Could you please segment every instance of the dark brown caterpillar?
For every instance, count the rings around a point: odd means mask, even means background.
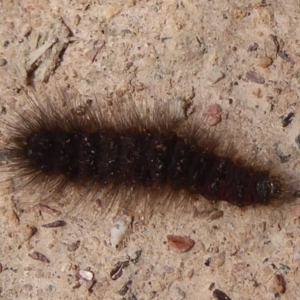
[[[201,195],[210,200],[215,201],[224,200],[235,205],[242,206],[267,203],[273,198],[277,198],[281,192],[281,183],[277,178],[273,177],[266,171],[258,171],[250,167],[241,166],[228,158],[218,156],[197,144],[194,140],[181,137],[175,132],[167,130],[163,127],[148,125],[143,126],[140,119],[136,119],[135,124],[140,124],[135,127],[129,122],[122,128],[103,121],[102,116],[98,116],[87,107],[89,117],[84,117],[73,114],[60,114],[49,106],[50,117],[40,108],[34,118],[29,114],[20,116],[22,120],[21,126],[14,126],[14,134],[12,138],[12,145],[7,151],[15,162],[15,166],[22,169],[25,175],[30,175],[31,181],[50,179],[60,176],[63,180],[61,186],[65,186],[69,182],[82,184],[88,182],[94,186],[103,187],[120,185],[130,187],[152,188],[169,187],[173,190],[183,190],[193,195]]]

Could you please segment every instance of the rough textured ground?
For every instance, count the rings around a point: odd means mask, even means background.
[[[208,130],[224,144],[232,142],[239,156],[251,163],[263,164],[275,174],[280,174],[288,184],[291,192],[299,188],[299,148],[295,140],[299,133],[300,109],[298,90],[300,74],[299,29],[300,8],[297,0],[281,1],[183,1],[134,1],[70,1],[13,1],[5,0],[0,3],[0,101],[8,114],[21,108],[26,101],[24,87],[33,86],[53,94],[53,85],[79,93],[85,99],[93,98],[117,101],[132,99],[138,102],[142,99],[154,103],[176,101],[192,101],[193,117],[199,122],[199,126],[207,126],[208,120],[204,113],[210,105],[218,104],[222,110],[222,121]],[[56,216],[55,211],[44,208],[19,211],[14,206],[14,197],[1,197],[0,296],[7,299],[213,299],[213,290],[220,289],[232,299],[300,299],[300,245],[299,232],[300,202],[296,199],[278,206],[249,208],[244,210],[223,203],[213,208],[204,200],[200,201],[196,211],[155,213],[148,222],[135,217],[121,250],[112,248],[110,231],[118,217],[113,211],[104,217],[95,217],[95,205],[81,213]],[[72,33],[70,37],[66,29],[59,32],[61,39],[47,56],[41,57],[42,64],[32,73],[31,62],[37,32],[43,35],[52,32],[49,27],[61,17]],[[194,247],[186,253],[178,253],[168,246],[167,239],[168,234],[188,236],[195,241]],[[41,226],[63,218],[67,225],[63,227],[45,228]],[[124,273],[110,276],[117,262]],[[286,289],[284,294],[279,279],[284,279]],[[141,257],[135,260],[137,252],[141,250]],[[284,127],[283,120],[292,122]],[[47,40],[49,48],[55,42]],[[41,82],[49,76],[49,82]]]

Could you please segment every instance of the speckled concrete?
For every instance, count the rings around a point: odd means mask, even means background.
[[[299,149],[295,141],[299,133],[300,108],[298,92],[300,74],[299,29],[300,8],[297,0],[281,1],[195,1],[138,1],[133,0],[113,1],[73,1],[69,0],[15,1],[4,0],[0,4],[0,100],[8,115],[26,108],[24,72],[19,72],[36,33],[48,33],[51,23],[61,17],[72,32],[72,39],[67,41],[64,55],[57,57],[48,83],[43,83],[37,78],[31,79],[37,96],[41,90],[52,95],[54,86],[79,93],[83,99],[146,102],[156,104],[175,100],[192,101],[193,111],[190,117],[197,126],[207,128],[212,139],[217,139],[221,153],[228,145],[236,151],[235,156],[252,164],[260,165],[283,177],[291,193],[299,187]],[[91,203],[83,210],[67,213],[59,206],[33,208],[29,199],[20,199],[27,204],[25,211],[17,210],[13,193],[0,197],[0,230],[2,239],[0,245],[0,294],[3,299],[164,299],[213,299],[213,290],[220,289],[232,299],[282,299],[295,300],[300,298],[300,243],[299,232],[300,202],[287,193],[286,198],[294,201],[273,206],[241,209],[222,203],[213,207],[202,198],[194,210],[155,212],[150,220],[145,220],[136,212],[128,213],[134,220],[120,251],[112,248],[110,241],[110,231],[118,217],[115,210],[102,215],[97,213],[97,204]],[[168,246],[167,239],[168,234],[188,236],[196,242],[189,252],[178,253]],[[212,128],[208,127],[205,112],[211,104],[218,104],[222,110],[222,121]],[[112,279],[110,273],[118,262],[125,264],[120,277]],[[41,225],[62,219],[67,223],[64,227],[46,228]],[[281,118],[291,112],[295,115],[288,126],[283,127]],[[276,274],[284,278],[286,290],[282,295]],[[142,250],[138,263],[134,259],[138,250]],[[59,217],[51,208],[64,211]],[[46,262],[36,252],[44,255],[51,263]],[[6,130],[4,125],[0,130],[1,138]],[[213,209],[221,210],[223,214],[217,214]]]

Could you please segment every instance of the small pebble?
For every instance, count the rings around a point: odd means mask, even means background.
[[[207,115],[218,114],[222,112],[222,107],[221,109],[220,105],[216,104],[211,105],[209,106],[207,111]]]
[[[78,26],[81,20],[81,17],[77,14],[74,19],[74,25],[77,26]]]
[[[263,84],[265,83],[265,79],[261,76],[259,75],[254,71],[248,71],[246,74],[246,78],[251,81],[259,84]]]
[[[272,34],[271,34],[265,39],[264,44],[264,46],[266,53],[267,56],[270,57],[275,58],[279,50],[280,46],[280,42],[276,36]]]
[[[224,213],[223,211],[217,210],[213,210],[209,216],[208,219],[208,221],[211,221],[219,219],[223,217]]]
[[[180,253],[189,251],[195,244],[194,240],[186,236],[180,236],[172,235],[168,235],[167,238],[168,243],[169,247],[175,251],[180,252]]]
[[[80,270],[78,273],[78,277],[86,281],[91,281],[94,277],[94,276],[93,272],[92,272],[88,270]]]
[[[244,270],[247,268],[247,263],[243,262],[238,262],[240,263],[235,263],[232,267],[232,271],[231,271],[233,274],[239,272],[240,272]]]
[[[129,231],[132,220],[132,219],[130,216],[124,215],[118,219],[111,230],[111,240],[110,238],[111,244],[114,248],[118,249],[121,243],[124,239]]]
[[[221,122],[222,118],[221,119],[222,108],[217,104],[213,104],[209,106],[206,114],[207,116],[207,124],[210,126],[214,126]]]
[[[208,117],[207,122],[208,125],[210,126],[214,126],[221,122],[221,116],[219,115],[216,115]]]
[[[263,68],[267,68],[268,67],[273,63],[273,59],[269,57],[265,56],[263,58],[262,56],[259,60],[259,61],[258,65]]]
[[[33,288],[34,287],[30,284],[25,284],[23,287],[26,292],[27,290],[27,292],[32,290]]]
[[[224,292],[218,289],[216,289],[213,291],[213,295],[214,299],[219,300],[231,300],[231,298],[227,296]]]
[[[186,104],[184,100],[180,98],[175,98],[171,100],[170,101],[168,105],[169,106],[170,114],[176,118],[176,120],[185,120],[187,115],[186,116],[185,104]]]
[[[224,265],[225,261],[225,252],[223,252],[219,253],[215,258],[214,256],[214,264],[216,267],[220,267]]]

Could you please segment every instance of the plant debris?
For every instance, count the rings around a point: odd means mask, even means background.
[[[62,227],[66,225],[66,222],[62,220],[57,220],[59,221],[55,221],[51,223],[49,223],[42,225],[42,227],[49,228],[51,228]]]
[[[50,260],[44,255],[38,252],[34,251],[34,252],[28,254],[28,256],[35,260],[41,261],[46,263],[50,263]]]

